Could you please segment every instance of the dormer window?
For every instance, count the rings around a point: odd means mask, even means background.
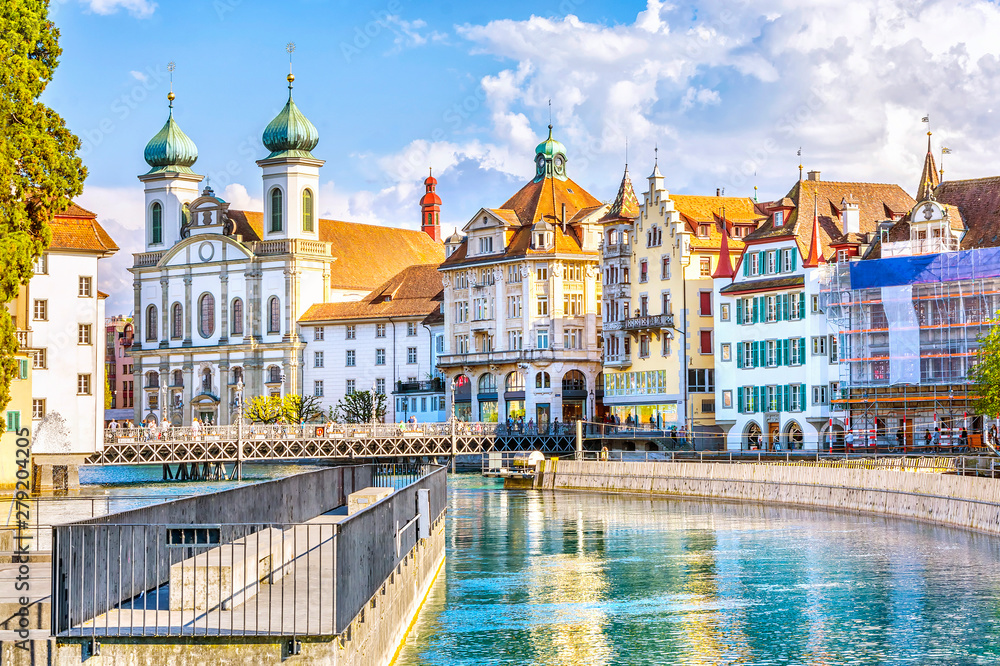
[[[700,224],[698,227],[698,236],[701,238],[707,238],[709,235],[709,224]]]
[[[773,227],[779,227],[783,226],[784,220],[784,211],[776,211],[773,215]]]
[[[479,254],[488,254],[493,252],[493,237],[484,237],[479,239]]]

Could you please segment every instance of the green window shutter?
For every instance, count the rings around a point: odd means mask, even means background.
[[[790,408],[790,399],[791,385],[785,385],[784,388],[784,408],[783,406],[784,411],[788,411]]]
[[[790,320],[790,294],[782,294],[783,308],[783,320],[787,321]]]
[[[746,253],[741,257],[743,272],[743,277],[749,277],[749,261]]]
[[[739,297],[736,301],[736,324],[743,324],[743,299]]]
[[[20,428],[20,411],[6,411],[7,432],[17,432]]]
[[[799,387],[800,391],[800,409],[805,411],[806,403],[806,385],[801,383]]]
[[[19,369],[19,378],[23,380],[23,379],[27,379],[28,371],[28,360],[18,359]]]
[[[743,388],[738,386],[737,391],[737,408],[739,413],[743,413],[744,409],[743,392]]]
[[[797,246],[790,249],[791,255],[791,267],[792,271],[795,271],[797,267]]]
[[[759,305],[759,299],[756,297],[752,297],[753,307],[753,312],[752,321],[754,324],[758,323]]]
[[[762,386],[757,386],[757,397],[756,406],[758,412],[765,412],[765,405],[763,404],[766,397],[766,387]]]
[[[756,368],[760,367],[761,364],[760,341],[755,341],[752,343],[753,353],[753,367]]]
[[[791,365],[790,350],[790,339],[785,339],[781,341],[783,350],[784,365]]]
[[[743,342],[737,342],[737,367],[742,369],[743,365]]]
[[[801,292],[799,296],[799,318],[804,320],[805,316],[805,293]]]
[[[759,274],[762,275],[766,274],[766,251],[759,251]]]

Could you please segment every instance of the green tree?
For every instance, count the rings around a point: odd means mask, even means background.
[[[349,424],[368,423],[372,422],[373,408],[373,401],[377,421],[382,421],[386,413],[386,396],[382,393],[374,393],[370,391],[356,391],[342,398],[331,412],[332,420]]]
[[[274,424],[280,422],[284,414],[284,407],[282,399],[277,396],[257,396],[248,400],[245,404],[243,410],[243,414],[245,418],[254,423]]]
[[[48,223],[53,215],[66,209],[72,197],[80,194],[86,172],[76,152],[80,146],[80,140],[67,129],[62,118],[38,100],[52,78],[61,50],[58,44],[59,32],[48,18],[48,2],[44,0],[7,0],[0,4],[0,267],[0,305],[17,297],[19,286],[31,279],[33,262],[51,243],[51,230]],[[13,321],[5,308],[0,308],[0,410],[10,402],[10,383],[18,371],[14,355],[17,345]]]
[[[969,369],[969,379],[973,385],[973,391],[979,396],[974,405],[975,410],[992,418],[1000,414],[1000,319],[992,319],[990,323],[989,332],[979,338],[979,347],[975,364]]]
[[[295,424],[312,422],[320,420],[324,416],[324,412],[320,405],[320,398],[312,396],[286,395],[283,401],[283,417],[286,422]]]
[[[105,409],[110,409],[114,408],[114,398],[110,381],[105,383],[105,388],[104,399],[104,403]]]

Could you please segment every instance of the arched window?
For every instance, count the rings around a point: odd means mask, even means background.
[[[582,372],[575,370],[571,370],[564,375],[562,382],[562,391],[582,391],[586,390],[586,379]]]
[[[203,392],[212,392],[212,369],[207,367],[202,370],[202,388],[201,386]]]
[[[268,333],[281,333],[281,315],[280,300],[276,297],[272,297],[269,301]]]
[[[270,217],[270,232],[281,232],[283,227],[282,202],[282,193],[280,189],[276,187],[270,191],[270,202],[271,206]]]
[[[163,242],[162,227],[162,205],[158,202],[154,202],[151,207],[150,217],[151,219],[151,244],[159,244]]]
[[[214,298],[210,293],[204,293],[199,300],[199,330],[201,335],[206,338],[211,337],[214,332],[215,321]]]
[[[310,189],[306,188],[302,194],[302,219],[303,231],[312,232],[314,227],[313,216],[313,195]]]
[[[492,374],[488,373],[481,376],[479,380],[479,393],[497,393],[497,388],[496,377]]]
[[[178,387],[183,387],[183,374],[182,370],[173,370],[173,386]]]
[[[241,299],[237,298],[232,302],[231,333],[234,335],[243,335],[243,304]]]
[[[515,371],[507,374],[505,381],[505,390],[511,392],[525,391],[525,387],[524,376],[519,372]]]
[[[243,371],[242,367],[236,366],[231,371],[231,378],[230,383],[233,385],[238,385],[243,378]]]
[[[276,365],[273,365],[268,368],[268,374],[267,383],[280,383],[281,379],[281,372],[280,367]]]
[[[536,376],[535,386],[539,389],[546,388],[550,388],[551,382],[549,373],[545,372],[539,372]]]
[[[158,338],[158,324],[157,309],[155,305],[148,305],[146,313],[146,341],[156,341]]]
[[[158,372],[152,371],[146,374],[147,379],[146,384],[146,388],[159,388],[159,377]]]
[[[183,310],[182,306],[179,302],[175,302],[172,307],[171,318],[171,337],[175,339],[183,338]]]

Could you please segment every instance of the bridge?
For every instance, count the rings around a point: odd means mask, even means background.
[[[368,424],[244,425],[156,428],[119,428],[106,430],[103,450],[88,458],[85,465],[106,465],[168,464],[212,466],[215,471],[223,464],[268,461],[391,459],[418,457],[450,457],[494,451],[514,452],[535,450],[558,455],[575,453],[578,433],[573,425],[542,430],[491,423],[448,422],[444,423],[390,424]],[[189,474],[186,467],[179,472]]]

